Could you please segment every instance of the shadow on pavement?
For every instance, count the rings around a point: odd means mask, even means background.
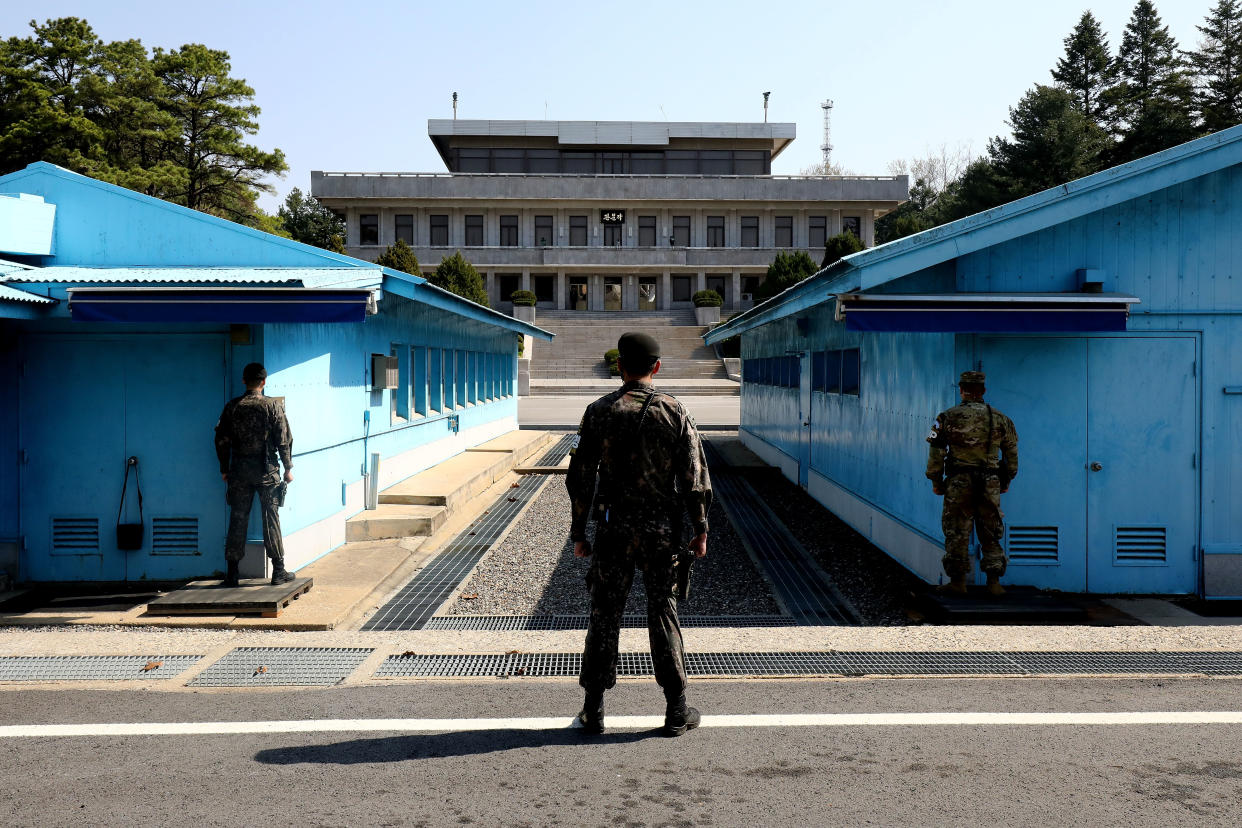
[[[272,765],[321,764],[349,765],[477,755],[520,749],[565,746],[629,744],[651,738],[664,738],[660,728],[638,732],[610,732],[597,736],[586,734],[577,727],[551,730],[497,730],[408,735],[354,740],[322,745],[311,745],[265,749],[255,754],[255,761]]]

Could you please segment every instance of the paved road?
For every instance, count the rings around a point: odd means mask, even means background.
[[[549,428],[576,429],[587,405],[599,396],[529,396],[518,398],[518,421],[521,428]],[[737,429],[740,421],[740,396],[695,396],[677,395],[702,429]]]
[[[1242,817],[1242,725],[1205,724],[1072,726],[997,725],[703,728],[677,740],[663,739],[648,729],[620,729],[594,740],[566,728],[521,731],[511,724],[471,733],[279,732],[265,734],[0,738],[0,821],[6,824],[605,825],[1114,825],[1236,825]],[[580,700],[573,682],[514,679],[482,682],[409,682],[389,686],[267,692],[12,690],[0,694],[0,725],[81,722],[164,722],[560,716],[566,722]],[[709,714],[961,711],[1239,711],[1238,680],[944,680],[698,682],[692,698]],[[624,682],[609,697],[610,716],[659,713],[659,692],[649,681]]]

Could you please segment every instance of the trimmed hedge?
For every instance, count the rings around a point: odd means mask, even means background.
[[[511,293],[510,298],[512,302],[515,306],[528,306],[532,307],[536,305],[536,296],[533,292],[526,290],[518,290]]]
[[[610,376],[620,376],[619,357],[619,350],[615,348],[609,350],[605,353],[604,357],[608,370]]]
[[[723,298],[715,290],[707,289],[694,293],[692,299],[695,307],[720,307],[723,303]]]

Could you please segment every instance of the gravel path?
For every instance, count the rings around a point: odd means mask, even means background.
[[[458,598],[447,611],[452,615],[529,615],[588,614],[590,601],[584,583],[589,561],[575,558],[569,540],[570,504],[563,477],[553,477],[505,539],[493,549],[459,590],[459,596],[477,594],[477,599]],[[695,563],[692,575],[690,599],[680,602],[680,613],[696,615],[737,615],[780,614],[769,587],[755,568],[719,505],[711,508],[707,557]],[[644,614],[646,598],[640,573],[636,575],[626,612]]]
[[[905,609],[913,592],[924,587],[895,561],[873,545],[776,470],[756,470],[744,474],[756,491],[763,493],[766,503],[832,578],[837,587],[859,612],[864,624],[882,626],[910,625]]]

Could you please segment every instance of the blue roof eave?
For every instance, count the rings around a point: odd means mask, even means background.
[[[781,293],[717,326],[703,335],[704,344],[713,345],[733,336],[741,334],[767,323],[832,300],[836,294],[857,288],[857,270],[842,260],[785,290]]]
[[[418,302],[477,321],[494,325],[545,341],[551,341],[555,335],[536,326],[478,304],[431,284],[425,278],[384,267],[383,290],[413,301]]]

